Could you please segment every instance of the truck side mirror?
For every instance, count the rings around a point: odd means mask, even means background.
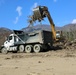
[[[5,35],[5,40],[7,40],[7,37]]]
[[[9,43],[9,38],[8,41]]]

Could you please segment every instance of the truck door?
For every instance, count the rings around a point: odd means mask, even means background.
[[[9,46],[13,46],[14,44],[14,37],[12,36],[10,36],[8,40],[9,42]]]
[[[13,36],[9,36],[5,44],[6,44],[7,47],[9,47],[14,45],[14,37]]]

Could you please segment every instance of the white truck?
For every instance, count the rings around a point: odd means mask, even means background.
[[[46,49],[50,46],[52,46],[53,42],[52,36],[52,32],[42,30],[36,31],[30,33],[26,33],[22,31],[14,30],[14,33],[9,35],[9,36],[2,46],[1,48],[1,52],[4,53],[8,53],[9,51],[16,52],[24,52],[29,53],[33,51],[37,53],[38,52],[42,51]]]

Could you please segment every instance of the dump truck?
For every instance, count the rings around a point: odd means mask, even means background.
[[[9,35],[9,36],[2,46],[1,48],[1,52],[3,53],[14,52],[24,52],[28,53],[33,52],[37,53],[41,51],[43,51],[49,47],[47,46],[52,46],[53,45],[52,32],[41,30],[35,31],[28,33],[21,31],[17,30],[13,30],[13,33]]]

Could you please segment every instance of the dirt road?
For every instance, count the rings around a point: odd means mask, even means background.
[[[7,54],[0,54],[0,75],[76,75],[76,51],[69,51],[63,50],[60,50],[56,51],[51,51],[39,53],[29,53],[31,54],[23,53],[16,53],[18,54],[14,53],[16,54],[11,53]]]

